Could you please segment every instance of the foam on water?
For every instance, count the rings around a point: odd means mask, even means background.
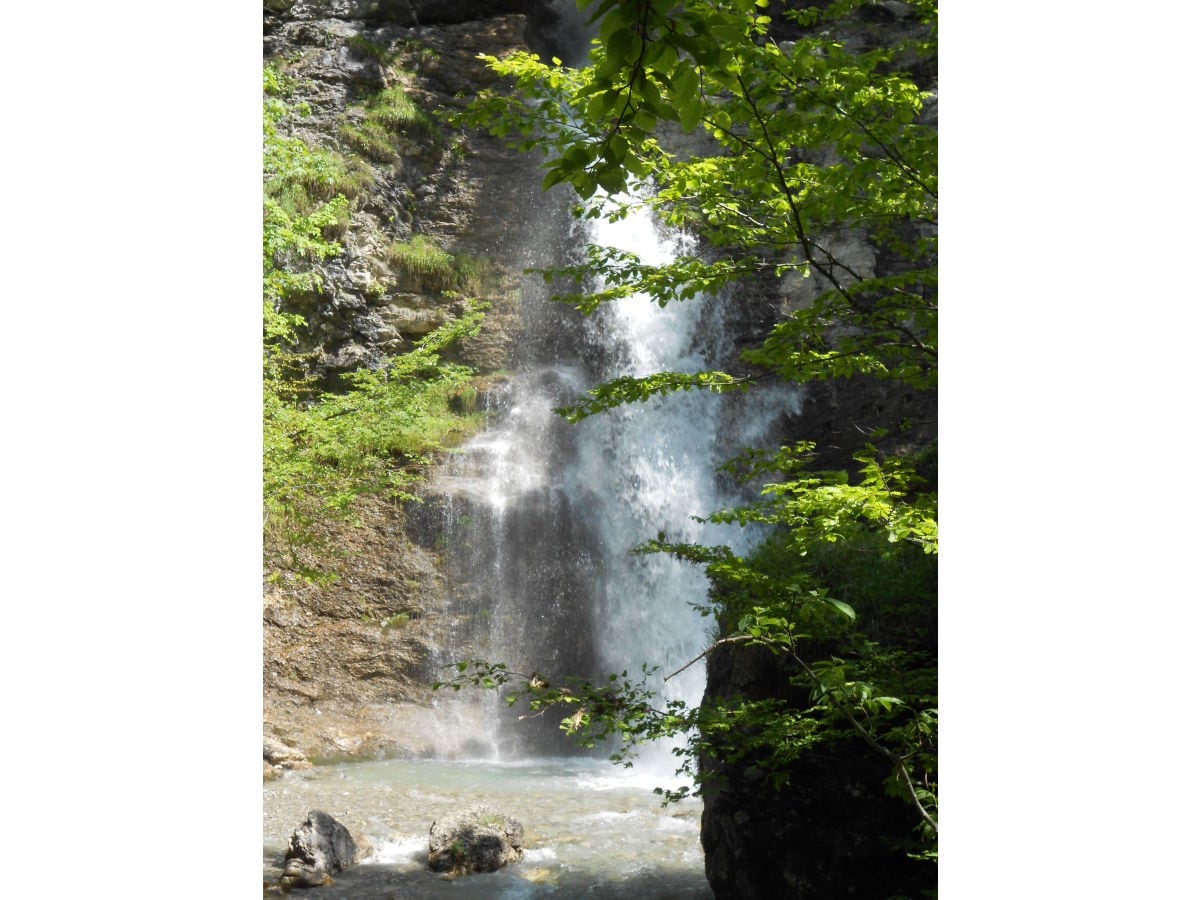
[[[352,831],[364,834],[375,848],[367,863],[336,874],[333,885],[320,889],[324,900],[378,900],[392,892],[407,898],[491,898],[511,896],[700,900],[710,897],[699,847],[699,803],[691,800],[664,810],[655,795],[626,779],[608,778],[608,763],[600,760],[542,759],[519,763],[392,760],[317,767],[264,785],[264,879],[276,881],[289,835],[311,809],[324,809]],[[442,814],[477,802],[518,819],[525,829],[526,849],[522,860],[500,871],[446,882],[425,867],[430,825]],[[606,786],[602,789],[581,789],[581,783]]]

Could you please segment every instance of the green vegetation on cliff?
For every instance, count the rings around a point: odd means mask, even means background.
[[[937,376],[937,137],[925,108],[936,73],[936,2],[910,2],[901,17],[866,0],[847,0],[789,9],[765,0],[578,0],[600,24],[589,67],[576,71],[526,53],[489,61],[517,90],[481,98],[469,117],[526,150],[547,149],[545,186],[567,183],[579,194],[578,216],[620,218],[635,204],[648,204],[664,223],[694,231],[711,250],[655,267],[614,248],[590,247],[586,263],[545,273],[574,280],[577,291],[555,298],[588,311],[613,298],[644,292],[662,305],[715,293],[733,299],[739,285],[803,279],[783,314],[743,356],[740,371],[669,372],[601,384],[562,414],[574,421],[622,404],[680,390],[745,391],[768,383],[828,384],[831,391],[872,383],[885,399],[875,420],[853,442],[825,448],[805,439],[803,420],[790,443],[778,448],[750,448],[729,466],[765,485],[758,503],[712,513],[711,520],[764,527],[769,537],[744,558],[726,548],[648,541],[641,551],[668,553],[706,567],[713,589],[695,605],[720,625],[709,651],[709,692],[700,708],[656,703],[644,680],[614,675],[606,684],[549,684],[537,673],[512,673],[500,663],[465,661],[454,684],[507,685],[538,708],[562,707],[564,729],[589,745],[616,734],[622,760],[639,740],[684,735],[683,768],[709,794],[747,773],[785,794],[825,759],[864,757],[878,762],[877,794],[894,796],[908,819],[892,843],[903,865],[936,857],[937,806],[936,559],[937,550],[936,429],[905,417],[905,408],[935,414]],[[670,133],[706,137],[704,155],[675,157],[659,139]],[[770,676],[744,685],[731,675],[740,654]],[[920,874],[895,890],[917,892],[930,881]]]
[[[306,114],[285,102],[286,85],[273,67],[264,68],[263,325],[264,517],[271,568],[299,569],[305,575],[319,575],[300,566],[291,550],[318,540],[314,526],[327,517],[349,515],[356,497],[370,492],[401,500],[412,499],[410,489],[431,456],[475,427],[475,417],[458,412],[464,405],[456,399],[470,388],[471,369],[443,361],[440,353],[452,343],[476,333],[482,321],[484,305],[469,302],[464,313],[421,339],[412,349],[373,369],[362,369],[343,375],[344,389],[334,392],[319,390],[310,374],[313,352],[302,350],[306,320],[293,310],[297,301],[319,297],[323,282],[318,265],[342,252],[337,239],[346,231],[353,202],[369,183],[370,175],[359,164],[280,133],[278,126],[287,116]]]

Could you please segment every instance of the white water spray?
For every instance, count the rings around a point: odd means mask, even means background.
[[[660,555],[632,555],[631,548],[663,532],[673,541],[703,541],[706,529],[692,518],[705,515],[723,502],[712,480],[719,453],[719,398],[698,391],[658,397],[591,417],[581,425],[579,464],[571,474],[573,489],[593,498],[593,526],[604,549],[604,589],[600,601],[597,640],[601,658],[613,671],[637,671],[643,663],[660,666],[664,674],[676,670],[706,646],[705,622],[692,606],[705,600],[708,582],[700,568]],[[704,325],[699,301],[660,306],[642,293],[609,303],[594,316],[593,330],[618,349],[619,361],[603,377],[644,376],[660,371],[700,371],[711,363],[695,349],[707,343],[698,332]],[[685,235],[662,233],[646,208],[636,208],[622,221],[595,220],[591,237],[594,243],[637,254],[645,264],[664,265],[691,248]],[[701,662],[679,675],[663,693],[696,705],[703,693],[704,670]]]
[[[737,499],[719,490],[715,468],[734,448],[722,426],[724,398],[702,391],[679,392],[603,412],[570,427],[552,409],[573,403],[599,381],[664,371],[694,372],[720,366],[726,323],[712,317],[711,306],[698,299],[662,307],[643,294],[608,303],[587,319],[552,325],[574,333],[522,362],[501,390],[492,393],[498,408],[494,423],[465,447],[438,483],[446,494],[442,523],[448,568],[454,570],[463,629],[444,651],[447,661],[477,655],[556,679],[569,674],[593,678],[625,671],[636,681],[644,664],[661,670],[652,685],[666,698],[699,704],[706,679],[702,660],[664,684],[662,678],[697,657],[709,643],[708,621],[693,608],[707,599],[708,581],[701,568],[660,554],[634,554],[632,549],[662,533],[671,541],[732,544],[742,551],[751,536],[737,528],[706,525],[694,520]],[[585,241],[636,253],[645,264],[662,265],[692,249],[686,235],[666,233],[655,224],[648,209],[635,207],[624,220],[589,220]],[[498,759],[564,751],[556,719],[520,723],[493,710],[481,728],[494,729],[491,744]],[[672,762],[664,747],[656,762]]]

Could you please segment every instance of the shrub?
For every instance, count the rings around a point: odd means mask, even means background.
[[[429,278],[449,287],[455,280],[454,257],[435,243],[426,235],[416,235],[410,241],[396,242],[390,248],[388,257],[391,264],[405,273]]]
[[[399,155],[392,143],[393,139],[387,128],[379,122],[371,119],[367,119],[357,124],[345,123],[339,129],[340,135],[355,151],[377,162],[384,163],[393,162]]]

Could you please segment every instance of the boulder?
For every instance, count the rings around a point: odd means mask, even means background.
[[[332,883],[331,875],[352,865],[365,855],[347,828],[328,814],[314,809],[290,838],[284,861],[284,871],[280,881],[285,888],[318,886]]]
[[[524,827],[514,819],[475,804],[462,809],[448,812],[433,823],[430,830],[429,867],[435,871],[448,872],[453,876],[476,872],[494,871],[523,857]]]

